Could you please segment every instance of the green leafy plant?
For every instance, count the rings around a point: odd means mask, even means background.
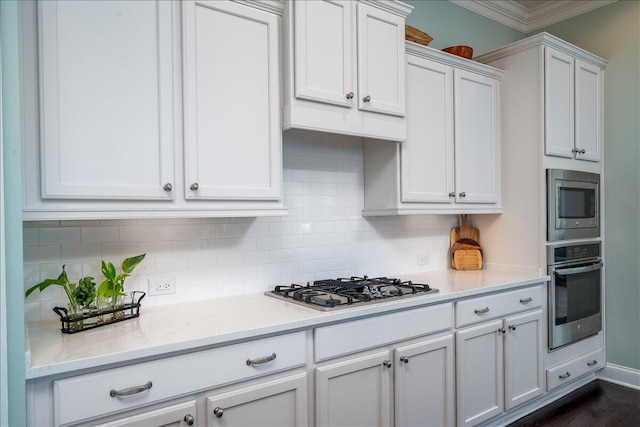
[[[78,302],[74,296],[74,292],[76,288],[76,284],[69,282],[65,269],[65,265],[63,265],[61,274],[55,279],[46,279],[28,289],[25,294],[25,299],[36,290],[43,291],[51,285],[57,285],[63,288],[69,300],[69,304],[70,310],[73,314],[77,313],[78,306]]]
[[[95,299],[97,294],[96,288],[96,284],[93,277],[85,277],[80,279],[77,286],[73,291],[72,294],[78,304],[84,307],[88,307]]]
[[[125,295],[124,290],[124,283],[126,279],[140,262],[143,260],[147,253],[128,258],[126,258],[122,263],[122,273],[117,275],[115,266],[110,262],[102,260],[101,270],[105,278],[105,279],[98,287],[97,292],[98,298],[111,298],[112,306],[118,305],[117,304],[118,297]]]

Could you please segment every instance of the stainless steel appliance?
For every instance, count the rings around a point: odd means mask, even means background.
[[[436,293],[440,290],[432,288],[427,284],[419,284],[394,278],[381,277],[370,278],[366,275],[362,277],[355,277],[319,280],[303,285],[294,284],[277,286],[271,291],[266,292],[266,295],[282,299],[290,302],[325,311],[388,301],[397,299]]]
[[[595,238],[600,236],[600,174],[556,169],[547,169],[547,202],[548,219],[547,223],[548,241],[553,241],[584,238]]]
[[[600,242],[583,242],[568,244],[556,244],[547,248],[548,272],[551,278],[549,292],[549,349],[554,349],[598,333],[602,328],[602,270],[601,247]]]

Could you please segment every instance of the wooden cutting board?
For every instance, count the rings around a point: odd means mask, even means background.
[[[458,241],[462,239],[470,239],[476,242],[480,242],[479,236],[480,234],[478,229],[469,225],[468,224],[468,219],[466,214],[460,214],[460,226],[452,228],[450,232],[450,249]]]

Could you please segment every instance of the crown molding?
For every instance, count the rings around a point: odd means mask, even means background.
[[[451,2],[466,9],[526,34],[531,32],[613,3],[618,0],[558,0],[544,3],[540,6],[530,10],[511,0],[448,0]]]

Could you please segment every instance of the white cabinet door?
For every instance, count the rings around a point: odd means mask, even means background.
[[[298,1],[293,3],[295,17],[294,22],[295,97],[352,108],[355,89],[355,34],[352,30],[353,26],[353,6],[351,1]]]
[[[172,405],[165,408],[140,413],[136,415],[126,417],[115,421],[97,425],[97,427],[121,427],[162,426],[189,427],[189,426],[198,425],[196,421],[196,400],[185,402],[186,403]]]
[[[442,64],[412,55],[407,55],[407,85],[411,89],[407,91],[407,141],[400,144],[401,162],[401,192],[402,202],[450,203],[454,200],[451,196],[454,191],[453,86],[453,68]]]
[[[292,376],[266,382],[233,391],[212,396],[207,398],[207,426],[268,426],[279,427],[307,425],[307,393],[306,374],[298,374]]]
[[[279,61],[279,19],[276,15],[235,2],[200,0],[184,2],[184,53],[185,181],[185,198],[190,199],[248,200],[273,200],[281,198],[282,161],[281,156]]]
[[[385,351],[357,358],[320,367],[316,369],[316,422],[318,426],[391,426],[391,391],[392,363],[389,359],[389,353]]]
[[[580,60],[576,59],[575,64],[575,149],[578,150],[576,154],[576,158],[582,160],[597,161],[601,161],[601,141],[603,133],[602,126],[603,120],[602,113],[603,73],[600,68]]]
[[[405,28],[404,24],[405,20],[401,17],[363,3],[357,3],[358,56],[358,105],[361,110],[403,116],[405,112]]]
[[[455,424],[454,345],[453,335],[446,336],[418,343],[397,348],[394,352],[395,380],[395,426],[449,426]]]
[[[503,412],[504,405],[503,378],[504,373],[503,362],[503,351],[502,320],[497,320],[456,332],[457,424],[461,426],[471,426],[491,418]]]
[[[455,145],[456,203],[496,203],[498,199],[498,173],[499,109],[498,88],[499,82],[495,79],[462,70],[455,70],[454,76],[455,82],[454,90],[455,94]]]
[[[549,47],[545,47],[545,76],[544,80],[545,108],[545,154],[569,158],[573,158],[574,136],[574,57]]]
[[[544,378],[542,359],[542,351],[545,345],[542,330],[542,310],[510,317],[505,319],[503,327],[506,331],[505,336],[505,411],[510,409],[533,398],[542,394],[544,390],[543,382]]]
[[[39,2],[41,158],[41,198],[49,199],[173,199],[173,192],[163,190],[164,185],[174,183],[172,48],[171,3],[162,1],[126,2],[98,1],[45,1]]]

